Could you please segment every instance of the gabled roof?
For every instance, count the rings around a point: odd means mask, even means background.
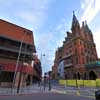
[[[92,33],[88,26],[86,20],[84,23],[83,21],[82,27],[86,33],[88,33],[92,34]]]

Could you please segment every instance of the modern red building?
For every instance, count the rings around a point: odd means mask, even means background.
[[[67,32],[67,38],[66,36],[64,43],[63,41],[63,46],[59,48],[56,52],[57,52],[55,58],[55,62],[56,60],[55,64],[57,65],[56,68],[59,70],[62,70],[58,68],[60,67],[59,64],[60,66],[60,64],[63,60],[64,64],[64,74],[63,78],[68,79],[93,79],[100,78],[100,63],[97,56],[96,46],[94,42],[92,33],[88,26],[86,21],[82,23],[82,27],[80,27],[80,25],[74,13],[73,12],[73,16],[72,23],[71,32]],[[59,71],[56,71],[58,72],[54,74],[58,74],[58,77],[60,73],[58,73]],[[59,67],[57,67],[58,66],[59,66]]]
[[[20,82],[21,84],[21,86],[25,86],[31,84],[32,82],[33,77],[35,73],[33,72],[35,72],[32,63],[33,59],[34,61],[33,53],[35,53],[36,52],[34,43],[34,39],[33,32],[29,30],[16,25],[0,19],[0,86],[11,86],[13,84],[14,74],[15,76],[15,71],[17,72],[16,75],[15,82],[15,86],[17,86],[19,81],[19,78],[21,78]],[[18,65],[16,69],[16,66],[18,60]],[[21,48],[21,53],[20,50],[20,46]],[[19,62],[18,59],[18,55],[19,57]]]

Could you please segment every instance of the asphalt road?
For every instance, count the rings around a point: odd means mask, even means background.
[[[63,94],[51,93],[33,93],[35,94],[25,95],[11,96],[0,96],[0,100],[94,100],[94,99],[83,97],[76,96]]]

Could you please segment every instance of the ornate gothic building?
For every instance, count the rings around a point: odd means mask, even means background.
[[[73,12],[73,16],[72,23],[71,32],[67,32],[67,37],[65,37],[65,41],[63,42],[63,46],[57,49],[55,57],[54,65],[52,69],[56,69],[57,70],[53,70],[53,76],[54,78],[59,77],[67,79],[93,79],[100,78],[100,63],[97,56],[96,47],[94,42],[92,33],[88,26],[86,21],[82,23],[82,24],[81,28],[80,25],[74,13]],[[63,69],[62,67],[62,63],[64,67]],[[63,75],[62,77],[62,73],[63,71]]]

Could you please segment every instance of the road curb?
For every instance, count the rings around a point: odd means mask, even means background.
[[[15,94],[7,94],[9,95],[5,94],[1,94],[0,97],[4,97],[13,96],[26,96],[36,94],[44,94],[48,93],[46,94],[51,93],[55,93],[51,91],[45,92],[47,91],[41,91],[43,92],[39,92],[27,93]]]
[[[81,95],[79,91],[78,91],[74,94],[68,93],[68,91],[62,91],[54,89],[52,91],[57,93],[64,94],[72,95],[84,97],[89,98],[95,99],[95,96],[87,96]]]

